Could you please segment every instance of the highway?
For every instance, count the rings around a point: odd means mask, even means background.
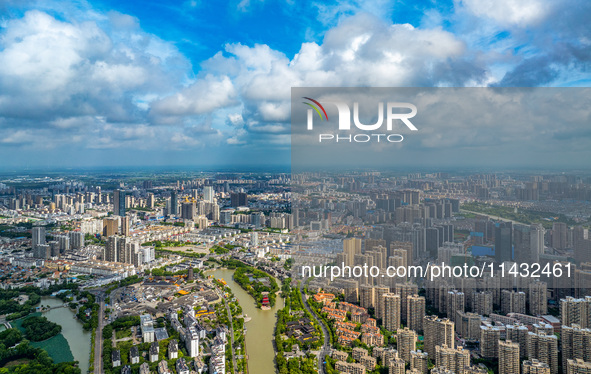
[[[318,356],[318,370],[319,374],[325,374],[324,366],[325,358],[331,351],[330,340],[330,336],[327,327],[317,315],[310,307],[306,298],[303,291],[305,280],[302,280],[299,289],[302,300],[305,307],[310,313],[313,317],[316,322],[320,325],[323,332],[323,345],[320,350]]]

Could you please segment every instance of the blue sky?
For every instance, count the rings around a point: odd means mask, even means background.
[[[439,1],[311,1],[239,0],[227,2],[207,1],[34,1],[0,0],[0,167],[6,169],[106,166],[152,166],[185,165],[201,167],[288,165],[290,161],[290,88],[303,86],[368,87],[523,86],[587,87],[590,83],[591,37],[591,3],[585,0],[552,1],[548,0],[499,1],[471,0]],[[580,134],[588,134],[582,122]],[[439,152],[431,146],[426,152]]]

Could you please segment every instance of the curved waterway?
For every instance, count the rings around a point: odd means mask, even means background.
[[[215,270],[206,272],[207,275],[212,275],[218,279],[223,278],[238,300],[243,312],[252,319],[244,325],[247,327],[246,342],[246,348],[248,356],[248,367],[249,373],[257,374],[260,373],[276,373],[274,343],[274,330],[277,318],[276,312],[284,306],[283,298],[277,296],[275,306],[270,310],[262,310],[256,307],[254,299],[233,280],[233,276],[234,270],[222,269]]]
[[[67,340],[74,359],[78,361],[82,373],[87,373],[89,368],[89,361],[91,349],[91,332],[84,331],[82,322],[74,318],[75,313],[68,308],[58,308],[42,313],[47,319],[62,326],[62,334]],[[42,297],[40,305],[55,307],[63,305],[62,301],[56,298],[50,297]]]

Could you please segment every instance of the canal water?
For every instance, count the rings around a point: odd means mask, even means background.
[[[78,361],[82,373],[87,373],[89,368],[89,361],[91,349],[91,337],[92,333],[84,330],[83,325],[80,321],[74,318],[75,313],[68,308],[58,308],[42,313],[47,319],[62,326],[62,334],[67,340],[74,359]],[[48,297],[42,297],[40,305],[53,307],[63,305],[62,301],[56,298]]]
[[[233,270],[223,269],[218,269],[206,272],[207,275],[211,274],[218,279],[223,278],[234,294],[239,301],[243,311],[251,320],[245,324],[247,329],[246,340],[246,348],[248,356],[248,369],[250,374],[269,373],[276,373],[275,362],[274,363],[275,354],[273,342],[274,342],[274,329],[276,322],[276,312],[284,306],[283,298],[277,296],[275,306],[270,310],[262,310],[256,307],[254,299],[233,280]]]

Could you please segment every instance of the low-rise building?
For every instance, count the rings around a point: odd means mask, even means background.
[[[111,354],[112,361],[113,367],[117,367],[121,366],[121,355],[119,350],[113,350]]]

